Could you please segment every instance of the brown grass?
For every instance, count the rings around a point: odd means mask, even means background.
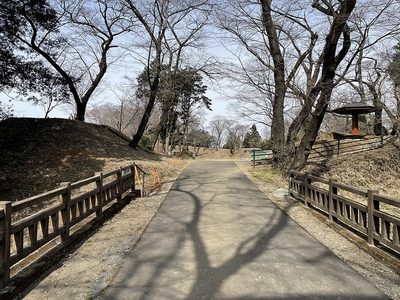
[[[398,138],[396,141],[386,144],[383,148],[364,152],[346,155],[331,159],[323,166],[315,167],[311,166],[306,170],[323,177],[336,179],[341,183],[362,189],[380,190],[380,194],[398,199],[400,199],[400,141]]]
[[[24,199],[48,190],[58,187],[60,182],[74,182],[92,176],[97,172],[106,172],[128,165],[134,162],[145,162],[150,165],[162,162],[163,158],[158,155],[141,150],[135,150],[129,147],[127,140],[121,138],[102,126],[65,119],[46,119],[16,118],[6,120],[0,123],[0,201],[11,201]]]

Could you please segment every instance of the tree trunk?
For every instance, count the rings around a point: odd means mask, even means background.
[[[304,131],[304,135],[300,142],[299,146],[295,150],[295,155],[290,167],[292,169],[302,169],[306,164],[313,145],[317,136],[331,97],[331,94],[334,87],[334,82],[335,72],[340,63],[348,52],[351,44],[350,37],[350,29],[347,24],[348,19],[356,4],[356,0],[345,0],[341,2],[339,12],[330,12],[334,16],[330,30],[326,38],[326,42],[323,52],[323,64],[321,78],[313,89],[316,93],[321,93],[314,110],[310,112],[310,120]],[[327,13],[327,9],[320,6],[319,1],[314,1],[313,6],[322,12]],[[337,54],[338,41],[342,35],[342,47]]]
[[[373,130],[375,135],[380,135],[385,133],[385,129],[383,128],[382,121],[382,109],[380,109],[375,112],[374,123]]]
[[[87,103],[84,103],[76,101],[76,114],[75,118],[76,120],[84,122],[85,120],[85,116]]]
[[[311,152],[311,150],[316,139],[317,138],[319,129],[324,117],[328,104],[331,95],[330,93],[326,95],[322,93],[314,111],[311,113],[311,117],[307,127],[305,129],[304,135],[300,142],[299,146],[295,150],[295,156],[290,165],[290,169],[301,169],[306,165],[308,157]]]
[[[158,123],[154,133],[154,137],[153,150],[160,135],[162,136],[162,140],[165,145],[165,141],[168,134],[168,127],[170,115],[170,109],[171,111],[173,101],[171,100],[164,100],[163,104],[162,102],[161,114],[160,118],[159,123]]]
[[[158,88],[159,78],[159,73],[154,80],[151,89],[151,91],[148,104],[147,105],[143,116],[139,125],[138,129],[136,133],[133,137],[129,144],[132,148],[136,149],[144,133],[151,115],[155,102]]]
[[[400,99],[399,94],[396,89],[395,92],[395,98],[397,103],[396,108],[396,115],[392,120],[393,125],[391,133],[391,135],[398,135],[400,132]]]
[[[155,59],[154,78],[151,83],[150,88],[150,92],[149,101],[147,105],[136,133],[133,137],[129,144],[132,148],[136,149],[144,133],[146,128],[156,101],[160,79],[161,68],[160,55],[161,51],[157,51],[157,54]],[[150,70],[148,71],[149,77],[150,82]]]
[[[272,145],[276,152],[278,159],[282,157],[283,153],[285,132],[284,113],[284,102],[286,90],[285,77],[284,58],[281,52],[280,47],[279,40],[276,32],[276,28],[271,15],[271,0],[261,0],[263,25],[267,33],[270,50],[274,65],[274,79],[275,95],[273,103],[273,111],[271,127],[271,139]]]

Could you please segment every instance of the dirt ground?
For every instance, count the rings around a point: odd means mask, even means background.
[[[149,197],[137,198],[126,206],[116,215],[104,223],[91,237],[86,240],[74,251],[40,278],[22,294],[14,299],[96,299],[107,285],[118,270],[126,254],[137,242],[158,210],[174,181],[185,168],[190,164],[191,160],[165,159],[161,162],[154,163],[146,161],[141,163],[147,171],[157,167],[162,185],[151,189]],[[108,161],[105,167],[111,168],[118,162]],[[152,180],[151,175],[148,179]]]
[[[181,161],[177,167],[162,179],[163,184],[157,192],[153,192],[149,197],[136,199],[128,205],[118,214],[108,221],[93,235],[88,239],[84,243],[33,285],[23,294],[16,299],[38,300],[45,299],[101,299],[101,293],[107,286],[123,262],[125,256],[134,246],[141,236],[163,202],[174,181],[180,173],[191,161]],[[332,251],[393,299],[400,299],[400,276],[394,268],[390,268],[384,263],[362,250],[355,236],[352,243],[347,236],[334,229],[335,225],[319,218],[310,210],[298,203],[281,196],[276,190],[287,185],[283,181],[281,186],[270,184],[260,181],[251,176],[249,161],[236,161],[237,164],[269,198],[292,218]]]

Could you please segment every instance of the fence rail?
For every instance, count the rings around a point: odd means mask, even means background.
[[[364,137],[360,136],[361,137],[343,138],[339,138],[334,140],[328,141],[316,141],[314,144],[309,156],[308,160],[312,162],[323,160],[341,155],[366,151],[376,149],[380,147],[389,141],[394,137],[390,136],[368,136]]]
[[[94,176],[77,182],[69,182],[61,183],[59,188],[16,202],[4,201],[0,202],[0,290],[10,283],[10,270],[12,266],[60,235],[63,243],[68,240],[71,228],[93,214],[100,216],[103,211],[103,207],[115,200],[120,201],[125,193],[129,191],[135,192],[136,178],[140,172],[143,176],[142,183],[142,195],[143,189],[145,172],[135,164],[106,173],[98,173]],[[29,215],[15,222],[16,215],[24,210],[30,209],[34,206],[41,205],[45,206],[50,201],[49,207],[45,207],[34,213],[25,213]]]
[[[253,167],[255,167],[256,163],[273,159],[273,151],[271,150],[253,149],[251,149],[250,158],[252,161]]]
[[[400,253],[400,220],[398,210],[400,206],[400,200],[380,195],[378,190],[366,190],[353,187],[342,184],[330,179],[328,180],[305,173],[296,172],[292,170],[289,177],[289,193],[291,197],[303,201],[306,206],[311,206],[327,214],[330,220],[338,221],[352,228],[357,231],[366,238],[369,244],[375,244],[380,243],[388,248]],[[353,197],[346,197],[347,193]],[[352,200],[358,198],[358,200]]]

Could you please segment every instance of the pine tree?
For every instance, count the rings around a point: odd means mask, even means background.
[[[255,124],[254,124],[250,127],[250,131],[246,133],[246,134],[243,141],[243,147],[246,148],[260,148],[261,146],[262,140],[261,136],[257,130],[257,128]]]

